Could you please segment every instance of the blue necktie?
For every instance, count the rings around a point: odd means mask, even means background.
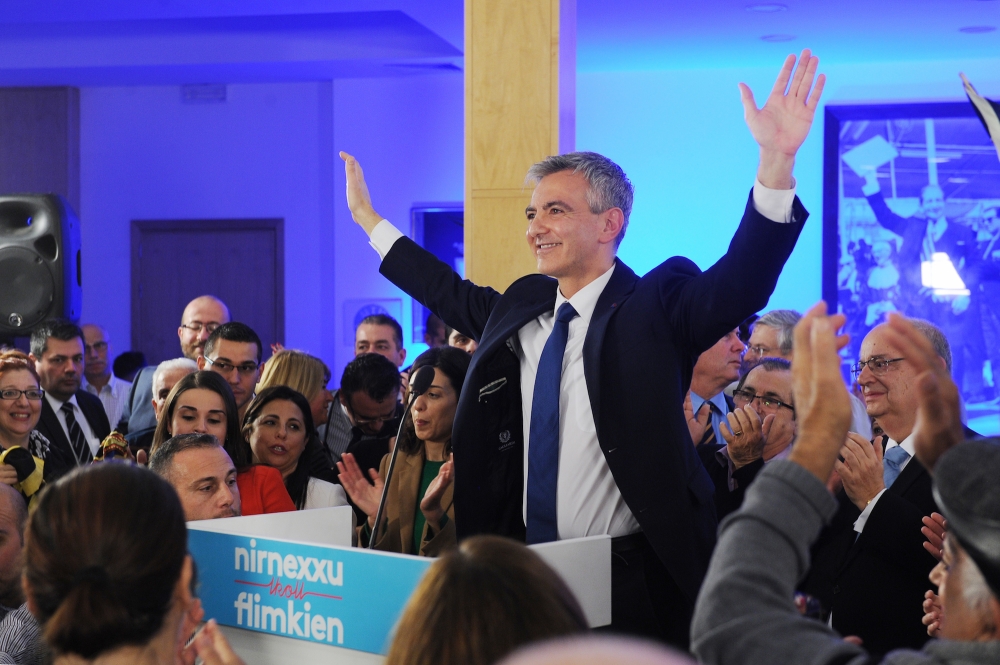
[[[900,446],[896,446],[889,449],[885,452],[883,461],[884,467],[884,484],[886,488],[890,487],[900,474],[902,465],[909,459],[910,455]]]
[[[527,502],[527,542],[531,544],[555,541],[558,537],[556,505],[559,449],[559,403],[562,368],[570,320],[579,315],[567,301],[559,308],[552,331],[542,351],[535,380],[530,421]]]

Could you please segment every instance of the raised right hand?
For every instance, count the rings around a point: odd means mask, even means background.
[[[378,510],[384,483],[376,469],[370,469],[369,474],[376,485],[370,484],[362,472],[354,456],[350,453],[345,453],[337,464],[338,476],[341,484],[355,505],[373,520]]]
[[[370,236],[375,226],[383,219],[373,208],[369,191],[365,181],[363,171],[357,159],[348,153],[342,151],[338,154],[345,163],[345,170],[347,182],[347,202],[353,218]]]

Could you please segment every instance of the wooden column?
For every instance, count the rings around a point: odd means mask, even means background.
[[[465,253],[466,277],[481,285],[489,285],[501,291],[517,278],[535,271],[535,261],[525,241],[526,222],[524,210],[530,201],[531,188],[523,183],[528,167],[547,156],[573,151],[575,139],[576,0],[465,0]]]

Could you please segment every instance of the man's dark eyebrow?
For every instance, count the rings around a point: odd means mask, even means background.
[[[217,483],[218,479],[214,476],[210,476],[206,477],[200,478],[190,483],[191,488],[207,481]]]

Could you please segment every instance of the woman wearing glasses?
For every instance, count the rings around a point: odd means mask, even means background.
[[[456,547],[452,494],[453,466],[451,459],[451,437],[456,408],[471,358],[466,352],[454,347],[438,347],[421,354],[413,364],[412,373],[425,366],[434,368],[435,375],[429,388],[414,401],[406,427],[396,444],[400,449],[387,497],[383,521],[379,528],[375,548],[382,550],[425,556],[438,556],[441,552]],[[371,536],[389,462],[391,455],[384,455],[378,474],[372,469],[368,474],[375,481],[372,486],[351,454],[347,452],[337,465],[342,485],[354,502],[368,517],[361,531],[360,544],[365,545]]]
[[[243,515],[295,511],[295,507],[284,485],[280,472],[273,467],[253,464],[253,457],[250,447],[241,434],[236,403],[229,385],[221,375],[210,371],[199,371],[184,377],[175,385],[168,396],[155,432],[150,452],[151,456],[164,441],[175,435],[191,433],[205,433],[214,435],[222,444],[237,470],[237,484],[239,489]]]
[[[47,438],[35,429],[39,421],[44,393],[40,388],[39,378],[27,355],[17,350],[0,351],[0,449],[4,452],[14,447],[25,449],[34,457],[44,462],[43,473],[45,479],[59,477],[72,468],[74,461],[66,458],[59,449],[52,447]],[[0,482],[13,486],[19,483],[17,471],[8,458],[0,466]]]

